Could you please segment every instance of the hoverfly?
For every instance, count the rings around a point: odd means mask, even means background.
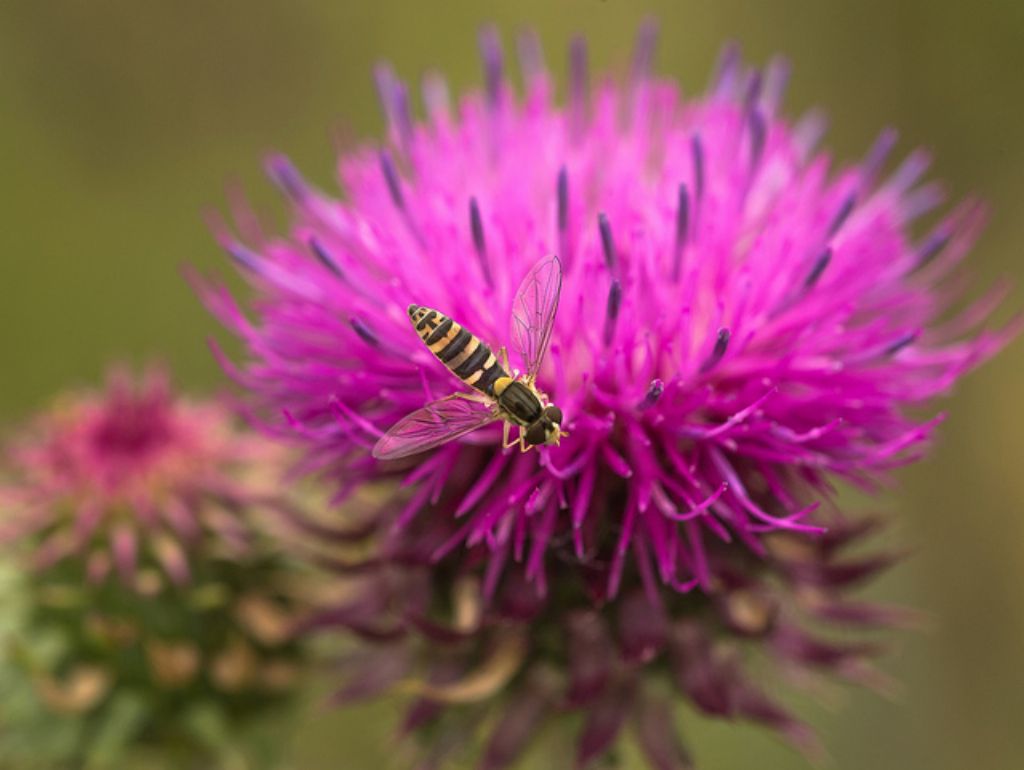
[[[497,357],[485,343],[451,318],[434,309],[412,304],[407,311],[414,328],[432,353],[457,377],[476,391],[472,393],[458,392],[428,404],[403,418],[383,435],[372,450],[377,459],[394,459],[408,456],[442,445],[499,419],[504,420],[503,449],[519,444],[522,452],[541,444],[556,444],[568,433],[562,430],[563,413],[534,384],[550,341],[561,289],[562,273],[560,261],[553,255],[542,259],[527,273],[517,292],[512,308],[511,337],[525,367],[525,375],[510,371],[507,349],[503,346]],[[518,428],[518,437],[509,440],[512,425]]]

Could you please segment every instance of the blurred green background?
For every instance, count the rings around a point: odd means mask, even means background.
[[[586,33],[596,69],[624,64],[638,20],[651,13],[661,21],[660,71],[677,77],[690,92],[704,84],[721,42],[735,37],[755,63],[783,51],[794,63],[789,114],[820,104],[832,118],[828,143],[843,160],[857,158],[883,125],[899,126],[904,150],[921,143],[936,153],[935,173],[955,196],[977,191],[993,204],[992,222],[974,255],[973,269],[983,283],[1007,275],[1024,282],[1024,88],[1024,5],[1016,0],[861,0],[857,2],[697,0],[640,3],[623,0],[526,0],[438,2],[315,0],[5,0],[0,5],[0,212],[0,422],[18,420],[63,386],[96,382],[110,360],[168,360],[182,386],[208,390],[223,382],[202,341],[216,330],[180,278],[180,265],[224,266],[200,218],[204,206],[223,207],[226,187],[240,183],[260,205],[275,206],[276,196],[262,178],[261,159],[270,149],[288,152],[312,181],[330,186],[336,136],[374,138],[382,128],[370,71],[377,60],[388,57],[406,79],[433,67],[447,73],[457,90],[480,82],[475,33],[485,20],[497,22],[506,38],[527,24],[540,32],[549,63],[560,69],[571,34]],[[884,506],[900,512],[900,529],[889,538],[915,548],[915,555],[873,593],[924,608],[935,618],[927,632],[901,634],[887,667],[904,685],[895,701],[853,691],[825,710],[809,709],[839,769],[1016,770],[1024,765],[1024,425],[1024,344],[1018,343],[959,388],[932,459],[906,472]],[[293,767],[306,770],[392,767],[387,704],[340,713],[314,708],[295,743]],[[802,758],[759,731],[692,720],[685,729],[704,768],[758,767],[762,770],[805,767]]]

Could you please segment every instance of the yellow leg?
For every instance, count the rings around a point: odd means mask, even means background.
[[[501,346],[499,350],[499,358],[506,373],[511,374],[509,361],[508,354],[506,346]]]
[[[521,440],[521,434],[519,437],[510,440],[511,423],[505,420],[503,428],[504,433],[503,436],[503,449],[507,449]]]

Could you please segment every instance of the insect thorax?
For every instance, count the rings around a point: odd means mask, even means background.
[[[528,426],[542,417],[543,407],[539,398],[527,385],[519,381],[513,381],[498,394],[497,401],[502,410],[510,416],[513,421],[521,425]]]

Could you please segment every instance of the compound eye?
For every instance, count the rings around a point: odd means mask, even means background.
[[[550,405],[544,411],[545,416],[551,421],[560,425],[562,423],[563,415],[561,410],[556,406]]]
[[[545,426],[542,421],[537,421],[528,427],[525,437],[526,443],[532,445],[538,445],[544,443],[546,438],[546,433]]]

